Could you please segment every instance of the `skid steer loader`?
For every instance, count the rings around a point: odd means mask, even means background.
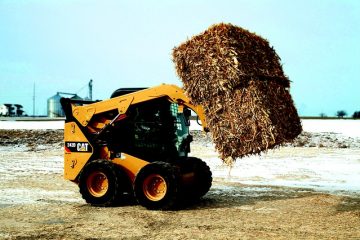
[[[64,178],[77,183],[82,196],[87,203],[97,206],[108,206],[116,204],[122,197],[129,195],[134,196],[138,203],[149,209],[171,209],[184,200],[192,200],[200,198],[208,192],[212,183],[212,175],[208,166],[201,159],[188,156],[192,139],[189,130],[191,110],[195,112],[202,123],[203,130],[207,131],[203,108],[192,104],[180,87],[164,84],[159,86],[145,89],[133,88],[116,90],[108,100],[96,101],[72,100],[68,98],[61,98],[61,104],[66,116],[64,134]]]

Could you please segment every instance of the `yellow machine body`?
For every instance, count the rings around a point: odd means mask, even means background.
[[[187,196],[192,199],[200,198],[209,191],[212,181],[212,175],[209,167],[200,159],[193,157],[188,157],[192,137],[189,133],[189,129],[191,110],[195,112],[202,124],[203,130],[208,131],[203,108],[197,105],[193,105],[182,89],[174,85],[163,84],[159,86],[146,89],[117,89],[110,99],[99,101],[87,101],[62,98],[61,103],[66,116],[64,134],[64,178],[78,184],[81,195],[88,203],[98,206],[109,206],[115,204],[126,195],[133,195],[138,203],[149,209],[170,209]]]
[[[198,105],[193,105],[182,89],[174,85],[163,84],[159,86],[146,89],[114,98],[80,106],[75,103],[71,105],[72,114],[78,123],[74,121],[66,122],[64,133],[65,150],[64,155],[64,178],[75,182],[79,174],[85,165],[92,157],[94,148],[88,140],[80,126],[81,125],[86,131],[95,133],[100,131],[111,123],[112,119],[98,118],[94,121],[94,116],[100,115],[105,112],[113,110],[117,110],[120,116],[126,113],[129,106],[154,99],[165,97],[170,101],[178,104],[180,112],[184,107],[188,107],[196,113],[201,121],[203,129],[206,130],[207,126],[203,108]],[[148,162],[130,155],[123,153],[121,158],[112,158],[112,162],[123,167],[133,181],[140,168],[145,166]],[[97,158],[110,159],[111,154],[106,147],[102,147],[98,153]]]

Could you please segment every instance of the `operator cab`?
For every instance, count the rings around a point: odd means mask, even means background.
[[[115,123],[112,129],[104,138],[107,142],[109,148],[112,152],[119,153],[123,152],[150,162],[157,161],[161,161],[170,162],[175,161],[181,157],[186,157],[190,151],[190,144],[193,138],[189,133],[190,119],[191,111],[187,108],[171,102],[165,97],[131,105],[128,110],[125,118]],[[110,97],[116,97],[144,89],[145,88],[132,88],[130,89],[117,89]]]

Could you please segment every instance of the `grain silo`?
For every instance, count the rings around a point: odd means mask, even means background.
[[[65,115],[62,108],[60,101],[61,98],[64,97],[68,97],[75,100],[81,100],[83,99],[76,94],[60,92],[57,92],[55,95],[47,99],[47,113],[48,117],[54,118],[57,117],[64,117]]]

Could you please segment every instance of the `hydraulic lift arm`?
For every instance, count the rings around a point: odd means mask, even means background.
[[[73,117],[83,126],[87,126],[94,115],[116,109],[118,110],[119,115],[125,114],[130,105],[131,105],[163,97],[167,97],[172,102],[179,104],[180,106],[184,105],[194,111],[198,116],[201,121],[202,125],[204,131],[208,131],[205,117],[204,113],[204,109],[199,105],[193,105],[190,100],[185,94],[183,90],[175,85],[163,84],[158,86],[138,91],[132,93],[102,101],[93,103],[88,105],[78,106],[74,104],[71,105]]]

